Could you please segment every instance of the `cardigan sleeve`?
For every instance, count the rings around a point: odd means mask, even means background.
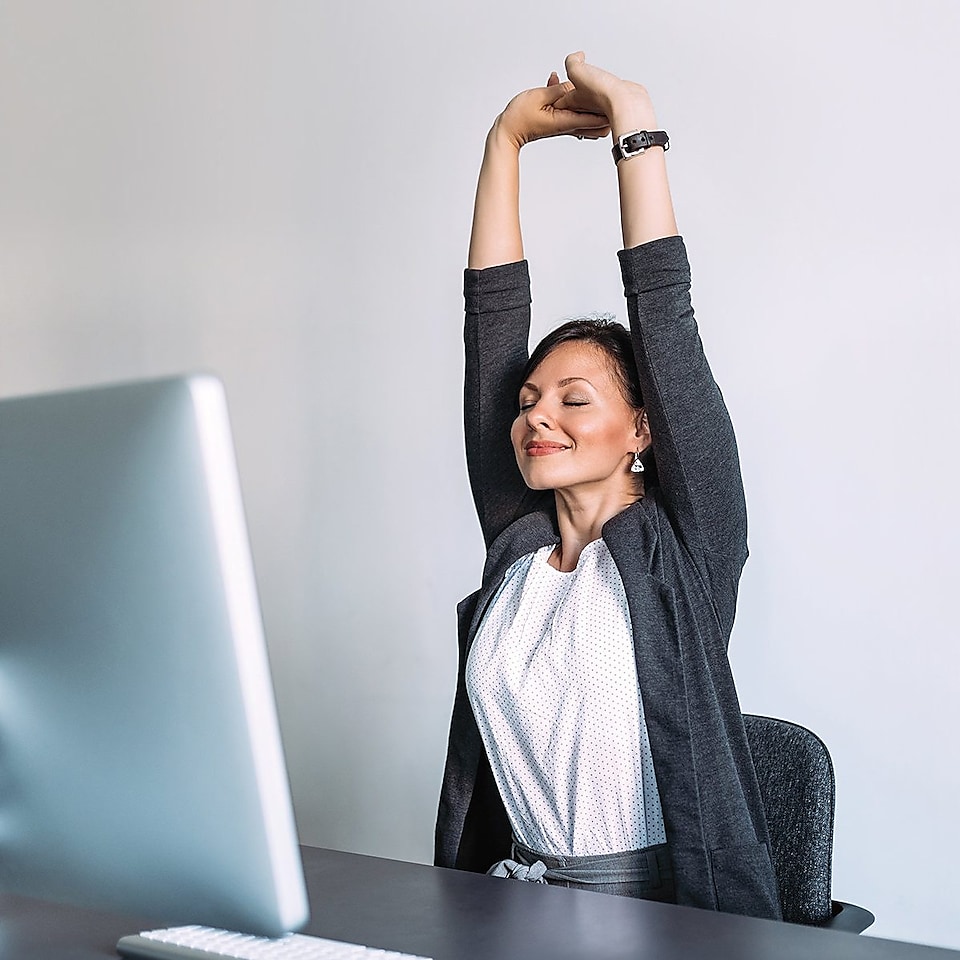
[[[637,367],[650,427],[655,461],[663,502],[685,546],[714,572],[735,567],[737,574],[746,558],[746,511],[735,436],[726,407],[704,354],[690,299],[690,272],[683,239],[669,236],[619,253]],[[710,562],[722,558],[722,565]]]
[[[528,357],[528,345],[531,297],[527,261],[520,261],[479,270],[467,269],[464,276],[465,317],[464,332],[465,355],[464,422],[467,463],[472,493],[485,542],[488,548],[498,534],[523,512],[531,495],[518,469],[510,440],[510,429],[518,410],[519,380]]]

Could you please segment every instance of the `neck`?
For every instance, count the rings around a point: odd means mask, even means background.
[[[634,490],[618,490],[583,491],[572,489],[556,489],[555,494],[558,523],[561,540],[558,553],[553,555],[550,562],[558,569],[568,573],[576,568],[582,551],[588,544],[600,538],[603,525],[610,519],[638,500],[641,495]]]

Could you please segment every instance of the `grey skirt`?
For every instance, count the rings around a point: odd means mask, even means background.
[[[512,846],[512,858],[499,861],[487,871],[489,875],[611,894],[665,902],[676,902],[672,864],[668,844],[655,845],[638,850],[590,856],[554,856],[535,851],[521,844],[514,838]]]

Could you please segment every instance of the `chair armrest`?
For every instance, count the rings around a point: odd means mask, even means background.
[[[833,912],[830,919],[816,926],[826,929],[844,931],[859,934],[869,927],[875,921],[875,916],[868,910],[856,905],[840,901],[832,901]]]

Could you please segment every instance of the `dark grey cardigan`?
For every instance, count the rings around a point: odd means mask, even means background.
[[[733,428],[702,349],[689,297],[689,269],[682,239],[673,236],[619,253],[637,365],[651,430],[658,483],[649,485],[645,497],[605,523],[602,534],[623,580],[633,626],[636,663],[680,904],[779,919],[777,888],[768,848],[766,826],[726,651],[734,619],[739,576],[747,555],[745,507]],[[518,471],[508,433],[516,415],[519,378],[528,355],[530,292],[526,261],[465,273],[466,323],[465,421],[468,470],[488,553],[481,588],[458,606],[460,654],[458,680],[436,831],[435,863],[480,872],[510,853],[510,826],[491,773],[465,688],[465,660],[484,613],[509,566],[523,555],[558,539],[553,492],[530,492]]]

